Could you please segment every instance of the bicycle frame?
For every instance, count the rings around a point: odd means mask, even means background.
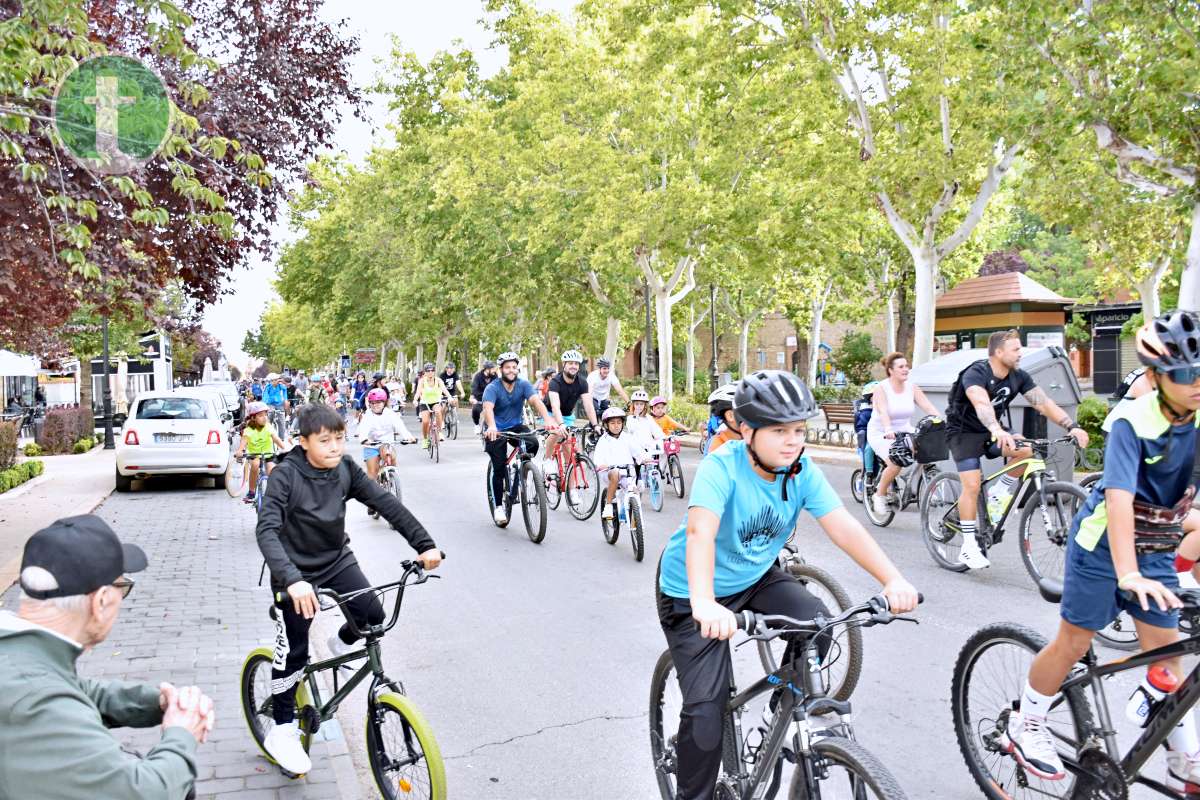
[[[1031,490],[1042,495],[1044,502],[1045,479],[1048,469],[1043,458],[1032,456],[1010,464],[989,476],[981,482],[979,495],[977,499],[977,529],[991,547],[1002,540],[1008,518],[1013,511],[1024,504],[1027,484],[1033,486]],[[990,483],[1019,466],[1025,467],[1012,494],[1012,500],[1005,509],[1000,518],[993,525],[983,502]],[[944,525],[961,534],[958,522],[943,518]],[[954,513],[958,507],[956,503],[947,510],[946,515]]]
[[[1098,731],[1088,732],[1093,736],[1097,733],[1101,734],[1107,754],[1119,763],[1128,779],[1171,797],[1179,796],[1157,781],[1140,775],[1140,770],[1183,718],[1200,700],[1200,663],[1191,671],[1176,691],[1167,695],[1153,711],[1142,734],[1122,758],[1118,747],[1109,708],[1101,679],[1114,674],[1144,667],[1169,658],[1200,654],[1200,635],[1193,635],[1172,644],[1100,665],[1093,649],[1089,651],[1083,662],[1083,670],[1063,682],[1062,691],[1085,686],[1090,689],[1098,717]],[[1085,771],[1073,752],[1063,758],[1064,764],[1077,774]],[[1088,743],[1073,742],[1077,751]],[[1063,701],[1061,695],[1055,707]]]

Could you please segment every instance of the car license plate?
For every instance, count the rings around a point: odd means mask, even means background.
[[[193,438],[193,434],[167,433],[154,433],[154,439],[156,443],[176,443],[191,442]]]

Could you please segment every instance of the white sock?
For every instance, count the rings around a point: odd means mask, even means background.
[[[1006,491],[1010,493],[1014,490],[1018,483],[1018,478],[1007,474],[1002,476],[1000,481]]]
[[[962,531],[963,541],[962,549],[977,553],[980,549],[976,538],[977,522],[974,520],[962,520],[960,523]]]
[[[1200,738],[1197,733],[1194,714],[1190,711],[1169,735],[1167,740],[1168,746],[1172,751],[1179,752],[1192,757],[1200,753]]]
[[[1023,718],[1032,717],[1043,719],[1047,716],[1057,695],[1044,695],[1036,691],[1027,680],[1023,693],[1021,703],[1021,711]]]

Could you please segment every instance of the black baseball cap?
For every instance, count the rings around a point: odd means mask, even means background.
[[[21,568],[40,567],[54,576],[60,588],[46,591],[31,590],[22,585],[24,593],[36,599],[43,599],[88,594],[113,583],[124,574],[143,571],[148,563],[144,551],[138,546],[121,542],[108,524],[97,515],[87,514],[60,519],[35,533],[25,544]]]

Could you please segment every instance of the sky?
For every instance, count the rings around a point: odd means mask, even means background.
[[[361,50],[352,63],[352,77],[359,86],[368,86],[381,69],[376,60],[386,59],[391,51],[391,34],[398,36],[402,47],[415,52],[424,61],[459,40],[475,53],[485,76],[493,74],[504,66],[508,55],[501,49],[488,49],[492,35],[478,23],[483,14],[482,0],[441,0],[437,4],[422,0],[328,0],[326,10],[328,19],[346,18],[348,32],[359,37]],[[260,314],[276,296],[271,286],[275,273],[275,263],[257,258],[247,266],[238,268],[226,282],[234,291],[204,313],[203,327],[221,341],[227,358],[241,369],[246,367],[249,357],[240,349],[245,333],[257,327]],[[367,120],[360,120],[345,113],[336,133],[338,148],[354,160],[360,163],[375,142],[386,136],[386,103],[375,101],[368,110]],[[577,0],[534,0],[536,7],[568,15]],[[276,226],[275,243],[286,241],[288,235],[286,219]]]

